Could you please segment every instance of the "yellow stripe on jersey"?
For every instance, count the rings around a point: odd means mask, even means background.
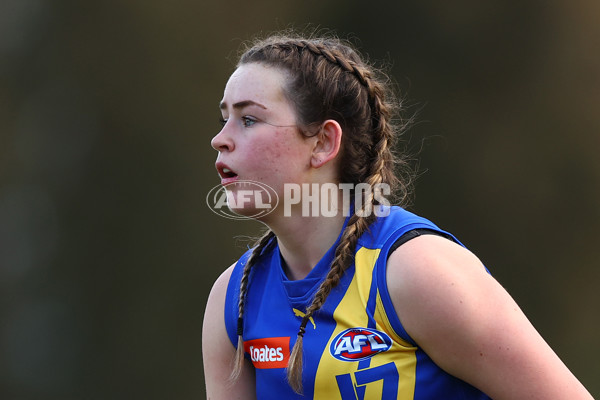
[[[334,319],[337,325],[331,336],[320,360],[315,379],[314,400],[341,400],[341,395],[339,391],[335,375],[356,372],[358,363],[338,360],[331,356],[328,350],[332,340],[343,330],[354,327],[366,327],[368,323],[368,316],[366,312],[366,305],[371,284],[373,267],[380,250],[368,250],[363,248],[358,251],[355,258],[356,272],[343,298],[338,305],[334,313]]]
[[[416,352],[417,348],[399,337],[397,333],[392,328],[386,313],[380,296],[378,291],[377,296],[377,304],[374,317],[376,321],[376,329],[387,333],[392,339],[392,348],[386,352],[378,354],[372,358],[377,359],[377,363],[384,364],[393,360],[397,368],[399,377],[398,382],[398,399],[414,399],[414,392],[416,380]],[[371,366],[375,366],[372,361]]]
[[[349,375],[356,389],[356,380],[354,375],[357,371],[359,363],[339,360],[330,355],[329,348],[333,339],[341,332],[349,328],[362,327],[368,327],[369,320],[366,309],[373,277],[373,270],[381,249],[373,249],[361,248],[355,255],[355,274],[346,293],[334,312],[335,328],[322,355],[315,378],[314,399],[333,400],[342,400],[336,377],[340,375]],[[414,395],[416,359],[415,351],[417,349],[400,338],[392,328],[384,309],[378,292],[377,294],[375,316],[377,330],[387,333],[392,339],[392,347],[387,351],[377,354],[370,359],[370,364],[367,369],[375,368],[393,362],[397,368],[399,377],[398,386],[398,399],[413,399]],[[376,380],[365,385],[365,391],[364,400],[381,400],[383,395],[383,380]]]

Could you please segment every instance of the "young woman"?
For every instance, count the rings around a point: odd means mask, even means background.
[[[258,219],[270,229],[255,246],[218,278],[208,300],[203,331],[203,354],[208,399],[486,399],[591,399],[590,395],[543,340],[505,290],[490,275],[480,261],[453,236],[427,220],[386,203],[391,190],[406,196],[410,181],[402,172],[407,164],[393,154],[395,136],[402,127],[395,126],[398,108],[385,76],[367,64],[355,50],[338,40],[273,36],[256,43],[244,53],[227,84],[220,105],[224,127],[211,141],[218,154],[216,166],[231,200],[242,193],[236,184],[250,181],[269,186],[279,196],[280,205]],[[328,216],[291,198],[289,189],[304,185],[315,191],[303,200],[327,202]],[[242,215],[256,215],[257,201],[233,202],[232,210]],[[320,187],[332,186],[337,190],[318,191]]]

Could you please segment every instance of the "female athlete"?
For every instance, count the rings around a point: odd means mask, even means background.
[[[390,193],[397,193],[401,202],[411,187],[405,161],[394,153],[396,135],[403,129],[398,118],[399,105],[384,74],[369,65],[350,45],[336,39],[275,36],[257,42],[245,51],[227,83],[220,106],[223,126],[211,143],[218,152],[216,167],[235,213],[256,217],[269,229],[256,245],[218,278],[209,296],[203,328],[203,356],[208,399],[488,399],[591,399],[590,395],[535,330],[514,301],[473,254],[454,237],[431,222],[389,203]],[[281,201],[270,213],[258,213],[264,193],[238,201],[251,186],[271,189]]]

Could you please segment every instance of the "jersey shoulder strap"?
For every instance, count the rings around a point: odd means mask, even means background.
[[[446,239],[454,241],[451,235],[449,235],[443,232],[427,228],[418,228],[409,231],[405,233],[396,240],[392,245],[389,250],[387,254],[387,258],[398,248],[405,243],[417,237],[424,235],[434,235],[446,238]]]

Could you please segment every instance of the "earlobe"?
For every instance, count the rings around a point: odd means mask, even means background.
[[[341,127],[337,121],[333,120],[326,120],[321,126],[319,132],[316,136],[317,139],[314,146],[311,159],[311,166],[315,168],[319,168],[335,158],[339,154],[343,132]]]

